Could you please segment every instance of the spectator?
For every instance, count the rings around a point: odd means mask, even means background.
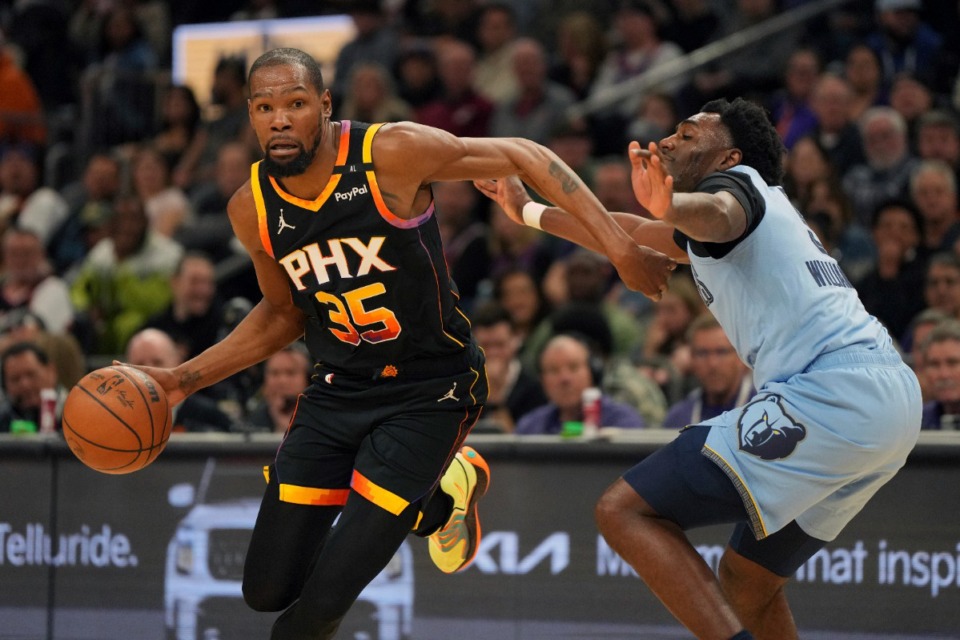
[[[41,145],[46,142],[46,129],[44,121],[43,108],[33,82],[28,74],[18,66],[4,42],[2,33],[0,33],[0,85],[3,89],[0,93],[0,141],[20,141]]]
[[[520,418],[514,432],[520,435],[543,434],[560,434],[564,423],[583,420],[582,401],[583,391],[599,384],[596,357],[591,351],[591,346],[581,338],[568,335],[556,335],[547,342],[539,359],[540,380],[549,402]],[[624,428],[641,428],[645,426],[643,419],[635,410],[606,396],[601,396],[600,426],[612,426]]]
[[[923,160],[939,160],[948,164],[956,177],[960,185],[960,123],[952,112],[945,110],[931,110],[920,116],[917,124],[916,139],[918,157]]]
[[[843,185],[852,202],[856,219],[862,224],[867,225],[879,204],[888,199],[904,199],[908,196],[909,178],[918,163],[909,153],[906,123],[902,116],[891,107],[875,107],[868,110],[860,120],[860,126],[867,161],[851,168],[843,178]]]
[[[567,120],[560,123],[550,133],[547,145],[554,152],[589,186],[593,185],[596,166],[594,157],[597,152],[594,143],[593,135],[587,123],[582,120]],[[618,148],[616,154],[622,153],[622,148]]]
[[[916,130],[920,117],[931,109],[934,104],[934,96],[926,85],[913,76],[907,73],[901,73],[896,76],[890,89],[889,104],[894,109],[903,117],[907,127],[909,146],[912,154],[916,149]]]
[[[415,120],[420,123],[442,129],[458,136],[481,137],[488,136],[494,105],[474,90],[475,54],[467,44],[457,41],[447,41],[438,46],[439,75],[443,88],[441,97],[418,108],[415,112]]]
[[[586,98],[591,90],[599,69],[606,56],[605,39],[602,26],[594,15],[586,11],[578,10],[564,15],[557,29],[555,50],[557,58],[552,63],[549,72],[549,79],[568,88],[578,101]]]
[[[232,429],[232,419],[217,407],[216,402],[201,394],[192,394],[180,403],[173,407],[173,432],[226,432]],[[127,345],[124,358],[126,363],[137,366],[160,367],[174,367],[182,362],[180,352],[171,337],[161,330],[149,328],[138,332],[131,337]]]
[[[47,331],[54,333],[64,333],[70,329],[74,315],[68,287],[62,279],[53,273],[40,239],[31,231],[14,227],[4,232],[2,247],[2,273],[0,277],[0,315],[16,309],[27,309],[40,318]]]
[[[394,74],[398,83],[397,95],[415,110],[439,98],[442,94],[442,85],[440,81],[436,57],[432,48],[427,44],[420,42],[413,42],[399,54],[395,67]]]
[[[257,398],[252,398],[248,407],[247,424],[251,430],[284,433],[287,429],[294,414],[299,396],[309,385],[312,366],[312,361],[303,343],[298,341],[291,344],[270,356],[264,363],[263,383]]]
[[[844,67],[844,76],[852,92],[850,103],[849,116],[852,122],[858,120],[869,108],[888,104],[888,98],[887,91],[883,84],[881,63],[875,51],[865,44],[857,44],[852,47],[846,55]]]
[[[483,415],[492,425],[488,431],[512,433],[518,419],[541,405],[546,404],[547,400],[539,380],[524,370],[517,355],[520,347],[520,339],[513,328],[510,315],[495,301],[482,306],[471,315],[471,322],[474,335],[478,344],[484,351],[489,392]]]
[[[651,142],[656,142],[672,134],[680,120],[676,100],[668,94],[660,92],[653,92],[645,94],[633,119],[628,125],[627,136],[629,140],[636,140],[644,147]]]
[[[825,178],[819,178],[811,184],[806,198],[800,201],[799,208],[818,235],[826,250],[836,259],[851,282],[857,282],[872,268],[876,257],[875,247],[869,231],[854,221],[852,206],[835,175]]]
[[[608,211],[614,211],[634,213],[639,215],[646,213],[639,204],[633,193],[629,161],[621,156],[608,156],[597,160],[595,166],[592,190],[600,201]]]
[[[56,230],[68,217],[68,207],[66,201],[52,188],[41,186],[39,170],[40,164],[40,153],[38,148],[26,143],[0,145],[0,233],[15,225],[35,232],[46,248]]]
[[[922,295],[924,266],[922,260],[917,259],[917,252],[920,242],[922,221],[919,213],[913,205],[906,201],[892,200],[880,203],[874,217],[873,234],[877,255],[874,269],[855,285],[866,310],[886,325],[892,337],[898,339],[902,337],[911,319],[925,307]]]
[[[529,271],[533,278],[540,281],[545,277],[554,259],[544,240],[544,234],[532,228],[514,223],[497,205],[491,203],[489,220],[490,234],[490,273],[495,277],[500,273],[517,267]]]
[[[161,127],[152,140],[152,144],[164,157],[168,167],[175,167],[192,142],[200,126],[201,114],[199,105],[192,89],[185,85],[173,85],[167,88],[162,99],[161,114]]]
[[[691,370],[699,385],[683,399],[670,407],[663,422],[663,427],[669,429],[680,429],[688,425],[698,424],[743,405],[755,395],[751,372],[739,358],[722,328],[712,314],[702,314],[693,321],[688,330],[688,340],[691,351]]]
[[[469,181],[433,183],[432,187],[445,258],[452,280],[456,283],[461,301],[465,309],[471,309],[480,284],[490,272],[489,227],[478,219],[479,193]]]
[[[385,67],[375,62],[361,62],[354,65],[351,71],[348,85],[349,90],[345,96],[339,111],[341,119],[375,123],[380,122],[393,122],[411,119],[412,108],[396,95],[393,81]]]
[[[905,359],[911,366],[917,376],[924,401],[929,401],[931,397],[930,385],[926,375],[921,347],[927,335],[937,326],[943,322],[952,318],[938,309],[926,309],[918,314],[911,322],[905,339],[902,346],[907,355]]]
[[[352,40],[344,44],[337,55],[331,90],[334,96],[334,102],[341,105],[348,96],[351,76],[355,67],[362,63],[375,63],[387,69],[393,68],[399,46],[399,39],[394,29],[389,23],[388,17],[379,0],[353,0],[347,4],[347,10],[354,25],[356,34]]]
[[[934,327],[924,339],[920,347],[924,373],[931,399],[924,404],[921,425],[921,429],[938,430],[960,430],[960,323],[953,318]]]
[[[943,38],[929,25],[921,21],[920,13],[922,6],[922,0],[876,0],[875,5],[878,28],[867,37],[867,43],[876,53],[882,64],[883,79],[886,86],[891,86],[896,75],[902,72],[907,72],[920,76],[927,73],[927,80],[933,80],[935,72],[939,69],[937,58],[943,45]]]
[[[783,89],[775,92],[770,110],[774,124],[783,141],[785,147],[790,150],[796,141],[811,133],[817,123],[816,116],[809,102],[820,73],[821,62],[818,54],[814,49],[801,47],[793,52],[788,58],[784,78]]]
[[[474,90],[496,105],[517,99],[520,87],[514,49],[518,35],[515,12],[509,4],[501,2],[490,2],[482,6],[479,11],[476,36],[479,52],[474,75]]]
[[[853,92],[849,84],[842,77],[829,73],[824,73],[816,83],[811,100],[811,106],[817,118],[817,125],[812,133],[827,153],[840,178],[854,165],[864,162],[865,158],[861,134],[851,115],[852,111]]]
[[[253,131],[249,124],[246,89],[246,63],[242,58],[220,58],[215,68],[211,94],[212,105],[219,108],[217,116],[202,123],[195,136],[185,151],[174,171],[173,182],[182,189],[188,189],[196,183],[201,183],[212,179],[219,149],[225,144],[232,141],[242,142],[252,149],[256,149]]]
[[[210,259],[201,253],[185,253],[169,281],[172,299],[165,310],[152,316],[145,322],[144,326],[162,330],[172,338],[177,346],[181,361],[194,357],[217,341],[223,315],[222,308],[216,297],[216,287],[214,266]]]
[[[786,163],[786,173],[784,179],[784,189],[794,204],[809,198],[809,190],[814,182],[830,178],[835,172],[824,149],[819,144],[815,138],[808,136],[797,140],[787,154]]]
[[[500,272],[495,276],[493,284],[494,300],[504,308],[510,318],[512,328],[520,343],[519,356],[522,362],[535,362],[535,355],[527,355],[532,353],[528,346],[528,338],[535,328],[549,315],[550,309],[545,299],[538,280],[528,269],[517,266]],[[524,366],[530,372],[535,371],[535,367]]]
[[[565,120],[567,111],[574,101],[574,97],[567,88],[547,79],[547,57],[542,45],[533,39],[522,38],[515,41],[511,47],[512,74],[516,79],[515,95],[498,103],[494,112],[491,125],[491,135],[498,137],[525,137],[546,145],[552,131]]]
[[[56,394],[56,403],[54,429],[60,432],[63,405],[68,391],[57,383],[57,373],[46,352],[32,342],[18,342],[7,347],[0,355],[0,372],[5,400],[0,407],[0,433],[36,433],[40,428],[41,391],[45,389],[54,389]]]
[[[946,251],[931,255],[926,270],[923,289],[923,300],[927,308],[939,311],[954,319],[960,319],[960,259],[953,251]]]
[[[182,254],[180,245],[165,237],[150,231],[142,204],[136,197],[123,196],[114,203],[115,214],[109,223],[109,235],[95,246],[81,265],[77,278],[72,285],[71,294],[76,309],[86,314],[93,328],[93,345],[84,345],[94,353],[108,355],[121,353],[130,336],[142,327],[147,318],[163,309],[171,299],[169,278],[176,268]]]
[[[5,314],[0,325],[0,351],[11,345],[21,342],[29,342],[35,344],[46,353],[57,373],[58,383],[68,390],[89,371],[85,356],[76,338],[68,333],[53,333],[46,331],[40,318],[28,310],[21,308]]]
[[[134,153],[131,164],[133,190],[142,202],[152,231],[167,237],[172,237],[181,226],[192,222],[193,212],[185,193],[171,182],[170,169],[163,154],[156,148],[149,145],[142,145]]]
[[[921,215],[923,222],[921,247],[926,254],[953,250],[960,236],[960,214],[958,200],[956,176],[948,165],[940,161],[931,160],[921,162],[912,174],[910,181],[910,195]]]

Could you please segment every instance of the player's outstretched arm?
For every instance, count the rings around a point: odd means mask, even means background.
[[[494,180],[473,181],[476,188],[500,206],[514,222],[538,228],[548,233],[571,241],[594,251],[602,252],[602,247],[584,228],[578,220],[568,212],[557,207],[544,207],[533,202],[529,208],[525,206],[532,202],[522,182],[515,176]],[[673,240],[674,228],[666,223],[646,219],[634,214],[623,212],[609,212],[614,220],[635,241],[682,263],[689,263],[689,257]]]
[[[729,242],[741,236],[746,228],[746,214],[737,199],[728,192],[720,192],[715,194],[701,193],[674,193],[672,176],[668,175],[657,153],[658,146],[652,141],[645,150],[636,142],[630,142],[628,154],[632,167],[631,177],[634,193],[639,202],[655,217],[675,227],[689,237],[702,242]]]
[[[263,298],[228,336],[192,359],[173,369],[160,369],[141,367],[163,386],[171,403],[175,404],[193,392],[216,383],[263,360],[275,352],[302,336],[304,331],[304,315],[293,303],[286,275],[279,266],[265,251],[259,237],[256,212],[249,182],[235,194],[228,205],[228,213],[236,235],[246,248],[252,258]]]
[[[414,188],[403,184],[404,180],[416,183],[416,187],[438,181],[476,180],[517,175],[552,202],[571,213],[612,262],[626,285],[651,297],[659,297],[665,288],[669,274],[675,266],[675,261],[646,247],[641,247],[613,220],[594,195],[571,169],[549,149],[531,141],[518,138],[458,138],[444,131],[411,123],[399,123],[385,128],[374,140],[373,156],[383,191],[392,191],[387,184],[400,192]],[[405,200],[412,203],[412,196]]]

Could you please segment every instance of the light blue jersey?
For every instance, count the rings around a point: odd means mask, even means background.
[[[807,534],[822,540],[832,540],[875,492],[903,465],[918,436],[921,413],[920,389],[914,374],[902,361],[884,327],[866,311],[834,259],[830,257],[779,188],[768,187],[753,168],[739,166],[729,171],[748,178],[759,196],[764,215],[748,235],[721,257],[704,256],[707,247],[690,243],[688,249],[696,281],[705,302],[725,330],[741,358],[753,369],[758,394],[747,404],[702,423],[711,426],[702,452],[728,474],[742,497],[755,536],[760,540],[795,520]]]

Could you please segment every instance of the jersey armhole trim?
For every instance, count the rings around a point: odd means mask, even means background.
[[[435,206],[433,199],[423,213],[411,219],[405,219],[398,216],[391,211],[385,202],[378,184],[375,171],[369,168],[366,174],[372,197],[379,213],[386,222],[397,228],[408,229],[416,228],[428,220],[434,214]],[[367,128],[362,147],[362,162],[367,166],[372,167],[372,144],[375,134],[386,123],[377,123]]]
[[[271,258],[275,258],[267,224],[267,215],[259,178],[259,170],[262,160],[251,165],[251,185],[257,216],[260,239],[264,249]]]

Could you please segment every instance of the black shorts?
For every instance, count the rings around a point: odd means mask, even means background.
[[[794,522],[758,541],[750,529],[748,515],[740,495],[727,475],[701,452],[710,428],[704,425],[696,425],[685,429],[671,442],[658,450],[625,473],[623,478],[659,515],[677,524],[684,530],[711,525],[733,523],[737,525],[730,540],[730,546],[738,553],[778,575],[785,577],[791,576],[798,568],[827,543],[809,536]]]
[[[410,504],[431,494],[445,469],[478,419],[487,396],[487,383],[482,356],[477,352],[469,367],[448,375],[425,378],[401,375],[394,378],[354,378],[340,374],[329,375],[320,370],[313,383],[300,397],[291,425],[278,450],[275,465],[281,501],[317,505],[344,505],[351,489],[393,514],[399,514]]]

